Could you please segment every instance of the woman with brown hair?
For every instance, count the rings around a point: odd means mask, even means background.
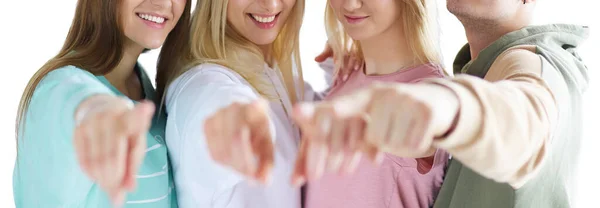
[[[30,80],[22,97],[16,122],[18,153],[13,180],[16,207],[108,207],[112,204],[128,207],[164,207],[177,206],[166,148],[164,143],[165,114],[154,114],[154,103],[146,100],[155,100],[155,91],[146,73],[137,63],[137,59],[144,50],[158,48],[164,43],[172,46],[175,39],[186,38],[189,23],[191,2],[186,0],[79,0],[71,27],[63,47],[57,55],[46,63]],[[161,54],[172,52],[167,47]]]

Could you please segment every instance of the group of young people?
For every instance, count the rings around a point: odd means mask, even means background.
[[[305,12],[305,0],[201,0],[191,9],[192,0],[78,0],[75,16],[63,48],[32,77],[22,97],[16,123],[18,154],[13,176],[16,207],[145,207],[292,208],[461,207],[572,207],[577,159],[581,138],[581,97],[587,86],[587,69],[575,50],[588,36],[588,27],[572,25],[530,25],[537,0],[447,0],[447,7],[463,24],[469,42],[457,55],[453,65],[455,77],[445,74],[439,49],[439,34],[433,0],[327,0],[324,20],[328,38],[326,49],[317,59],[325,72],[333,78],[326,92],[316,92],[304,82],[300,60],[299,48],[299,32]],[[136,60],[144,51],[161,48],[157,66],[156,89]]]

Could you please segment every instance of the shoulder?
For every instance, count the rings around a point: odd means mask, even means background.
[[[542,57],[535,53],[535,46],[518,46],[510,48],[503,52],[495,59],[490,68],[487,75],[486,74],[486,79],[491,80],[499,80],[508,78],[513,76],[517,74],[533,74],[540,77],[542,70]]]
[[[191,68],[176,79],[173,82],[169,87],[169,89],[174,88],[183,88],[193,83],[197,83],[208,84],[212,83],[231,84],[243,84],[243,79],[239,74],[232,70],[224,66],[216,64],[201,64]]]
[[[94,75],[88,71],[74,66],[68,65],[69,66],[64,66],[53,70],[47,73],[42,79],[40,83],[40,85],[41,85],[58,81],[61,82],[67,80],[77,81],[81,81],[87,79],[91,79],[89,78],[95,79]]]
[[[190,69],[181,75],[169,85],[167,91],[166,104],[172,103],[177,100],[184,99],[191,99],[192,95],[197,99],[204,99],[209,97],[213,97],[218,95],[225,96],[229,94],[246,94],[254,96],[255,92],[251,85],[247,83],[244,78],[234,71],[224,66],[213,64],[201,64]]]
[[[530,72],[539,72],[535,74],[539,74],[541,71],[542,63],[542,59],[535,51],[535,46],[527,47],[529,46],[519,46],[517,47],[510,48],[499,55],[494,62],[492,66],[496,65],[500,66],[504,66],[508,68],[526,68],[523,70],[532,69],[537,69]]]

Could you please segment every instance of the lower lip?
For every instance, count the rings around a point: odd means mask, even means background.
[[[165,20],[162,24],[161,22],[160,24],[155,22],[144,19],[138,16],[138,18],[139,18],[148,26],[152,28],[158,29],[162,29],[165,27],[165,23],[169,20]]]
[[[368,16],[366,17],[351,17],[345,16],[346,19],[349,24],[357,24],[361,22],[367,18],[368,18]]]
[[[264,29],[272,29],[276,24],[278,20],[279,14],[277,14],[274,19],[274,20],[268,23],[266,23],[260,22],[255,19],[250,14],[249,17],[259,28]]]

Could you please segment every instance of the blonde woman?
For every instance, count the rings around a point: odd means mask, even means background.
[[[173,63],[162,63],[181,70],[175,71],[166,70],[157,72],[168,80],[157,80],[159,90],[165,89],[165,103],[168,116],[166,135],[167,143],[171,157],[178,195],[178,202],[181,207],[219,207],[300,208],[300,189],[289,183],[299,143],[299,129],[292,124],[290,116],[293,103],[303,98],[307,99],[312,96],[304,92],[300,65],[298,36],[304,10],[304,0],[204,0],[198,2],[193,18],[188,48],[182,48],[179,53],[174,53]],[[269,181],[270,185],[257,185]]]
[[[317,116],[314,120],[299,123],[312,123],[319,127],[317,131],[307,128],[302,129],[307,138],[299,157],[295,178],[299,182],[308,179],[306,208],[342,207],[346,208],[431,207],[442,183],[448,154],[441,150],[431,149],[425,154],[407,158],[385,153],[376,158],[378,166],[367,160],[360,160],[359,154],[350,154],[357,143],[368,132],[362,132],[362,119],[338,120],[327,120]],[[369,86],[376,82],[414,83],[429,78],[439,78],[444,76],[435,34],[435,25],[430,25],[433,19],[429,15],[429,7],[436,8],[425,0],[370,1],[362,0],[329,0],[326,15],[326,24],[330,44],[335,54],[361,54],[366,66],[360,70],[350,72],[345,81],[335,84],[326,99],[331,99],[348,94]],[[390,135],[380,131],[387,138],[391,140],[402,135]],[[327,115],[333,112],[314,112],[318,115]],[[419,128],[417,125],[409,128]],[[371,109],[377,111],[383,109]]]

